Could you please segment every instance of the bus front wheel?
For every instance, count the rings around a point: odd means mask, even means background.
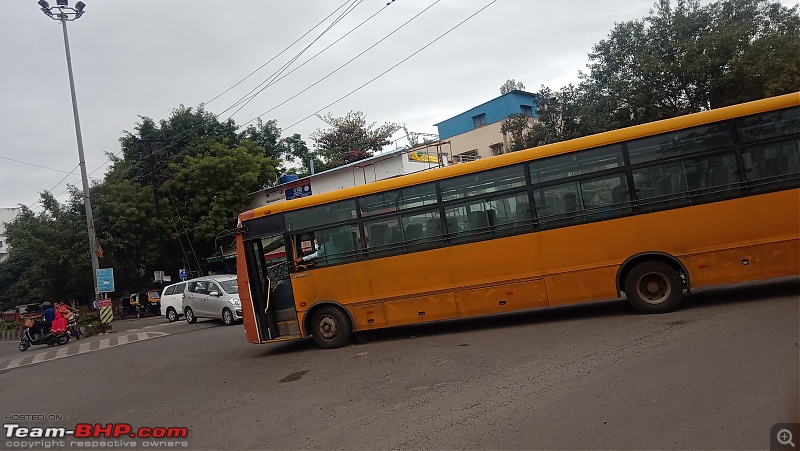
[[[675,269],[666,263],[654,261],[648,261],[640,264],[631,269],[625,280],[624,289],[627,299],[632,306],[643,313],[663,313],[671,311],[676,308],[681,299],[683,292],[683,280]]]
[[[351,337],[352,332],[349,319],[345,313],[339,308],[332,306],[323,306],[314,312],[312,319],[313,337],[316,343],[320,348],[327,349],[339,348],[348,343]]]

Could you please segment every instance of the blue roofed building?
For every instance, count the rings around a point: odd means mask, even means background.
[[[474,160],[508,152],[509,144],[501,131],[502,125],[509,116],[516,113],[526,114],[532,122],[537,118],[535,94],[519,90],[514,90],[500,96],[436,124],[440,141],[450,141],[450,163],[456,163]]]

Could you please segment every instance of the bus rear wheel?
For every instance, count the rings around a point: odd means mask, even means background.
[[[664,313],[674,310],[680,302],[683,292],[683,280],[675,269],[666,263],[654,261],[648,261],[640,264],[631,269],[625,280],[624,290],[629,303],[640,312],[647,313]]]
[[[314,312],[312,319],[312,335],[317,345],[321,348],[326,349],[330,349],[342,347],[350,341],[352,331],[349,319],[345,313],[339,308],[332,306],[323,306]]]

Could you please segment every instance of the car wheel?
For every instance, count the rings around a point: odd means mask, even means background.
[[[175,322],[178,318],[178,317],[177,313],[174,308],[170,307],[167,309],[167,313],[166,315],[169,322]]]
[[[625,280],[624,290],[629,303],[640,312],[647,313],[663,313],[671,311],[677,306],[683,296],[683,280],[677,271],[666,263],[655,261],[641,263],[634,267],[628,274]]]
[[[225,325],[228,326],[234,325],[235,323],[236,322],[232,313],[228,308],[224,308],[222,314],[222,318]]]
[[[193,311],[190,307],[186,307],[185,312],[185,316],[187,323],[192,324],[196,323],[197,319],[194,315]]]
[[[23,337],[20,342],[19,345],[19,350],[22,352],[26,351],[31,345],[31,343],[28,339],[27,337]]]
[[[332,306],[324,306],[314,312],[312,319],[312,334],[316,343],[320,348],[327,349],[340,348],[349,342],[352,332],[348,316],[339,308]]]

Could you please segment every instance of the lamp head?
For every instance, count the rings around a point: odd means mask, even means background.
[[[49,9],[49,3],[45,0],[39,0],[38,3],[42,9]]]
[[[86,6],[84,2],[80,1],[78,1],[75,5],[75,9],[78,13],[82,13],[85,7]]]
[[[68,6],[68,0],[56,0],[57,5],[60,6]]]

